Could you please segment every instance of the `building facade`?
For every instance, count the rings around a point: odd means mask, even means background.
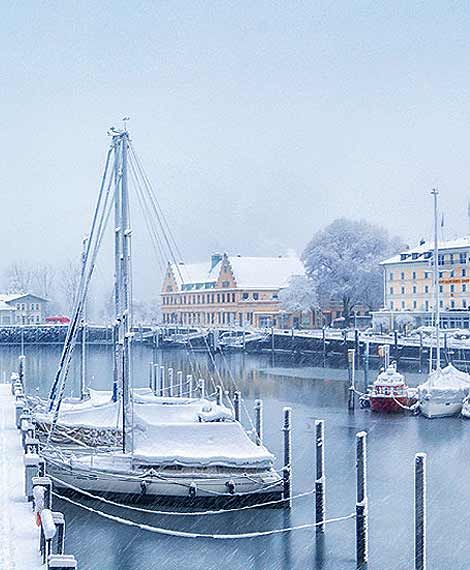
[[[162,288],[161,303],[164,324],[199,325],[215,327],[222,326],[284,327],[293,326],[293,317],[282,312],[279,300],[279,291],[288,286],[290,278],[295,275],[304,275],[304,268],[299,259],[294,257],[248,257],[213,254],[209,263],[168,265]]]
[[[422,241],[416,248],[406,250],[393,257],[382,262],[384,273],[384,310],[373,313],[374,323],[382,321],[387,328],[399,328],[400,323],[408,323],[412,325],[431,325],[434,306],[433,270],[434,243]],[[449,328],[462,327],[469,328],[470,292],[470,236],[458,239],[440,242],[438,249],[438,276],[442,325]]]
[[[17,325],[38,324],[44,322],[47,300],[39,296],[28,293],[20,293],[16,294],[0,294],[0,325]]]

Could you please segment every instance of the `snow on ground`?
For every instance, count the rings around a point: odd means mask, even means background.
[[[15,426],[15,414],[14,399],[11,395],[9,384],[0,384],[0,569],[5,570],[38,570],[42,568],[39,552],[39,529],[36,527],[31,507],[24,496],[24,480],[23,451],[19,434]]]

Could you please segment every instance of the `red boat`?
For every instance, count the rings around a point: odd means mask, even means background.
[[[376,412],[391,413],[402,412],[415,402],[415,398],[406,383],[403,375],[397,372],[396,367],[396,363],[392,362],[388,367],[379,374],[372,387],[369,393],[369,400],[371,409]]]

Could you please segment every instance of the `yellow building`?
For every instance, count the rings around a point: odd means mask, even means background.
[[[408,315],[416,325],[430,324],[434,307],[433,270],[433,243],[422,241],[416,248],[406,250],[395,256],[382,262],[384,270],[384,310],[374,313],[374,321],[387,315],[390,321],[405,321],[404,315]],[[469,327],[470,288],[470,236],[457,239],[440,242],[438,258],[440,304],[442,324],[450,328]]]
[[[209,263],[168,265],[162,288],[162,301],[161,306],[164,324],[219,326],[233,325],[261,327],[274,326],[292,326],[289,317],[282,314],[278,296],[280,290],[288,285],[290,278],[294,275],[304,275],[304,267],[297,257],[250,257],[213,254]]]

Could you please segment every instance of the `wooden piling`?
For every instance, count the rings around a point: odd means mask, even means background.
[[[285,506],[290,508],[292,504],[292,470],[291,459],[292,445],[291,422],[292,409],[286,406],[283,410],[283,421],[284,443],[284,455],[283,478],[283,497],[285,500]]]
[[[186,377],[188,388],[188,397],[191,398],[193,397],[193,388],[192,375],[190,374],[189,373]]]
[[[178,371],[177,373],[177,377],[178,393],[179,397],[182,397],[183,395],[183,373],[182,371]]]
[[[426,453],[417,453],[415,456],[415,570],[426,570]]]
[[[355,349],[348,349],[348,367],[349,383],[348,406],[348,410],[354,411],[355,407],[355,391],[354,393],[355,387]]]
[[[323,533],[325,529],[325,524],[321,524],[325,519],[325,513],[326,509],[325,500],[326,502],[325,485],[324,462],[325,461],[324,436],[324,420],[317,420],[315,423],[316,441],[315,439],[316,453],[316,469],[315,492],[315,521],[318,525],[316,528],[316,533]]]
[[[223,395],[222,387],[219,385],[217,386],[216,387],[216,403],[219,407],[220,406],[222,405]]]
[[[323,367],[326,367],[326,329],[324,325],[322,328],[322,345],[323,363]]]
[[[166,387],[165,370],[165,368],[162,364],[160,367],[160,373],[159,392],[159,396],[164,396],[166,395],[165,391]]]
[[[237,390],[237,391],[234,392],[234,412],[235,420],[239,422],[240,422],[241,416],[241,392]]]
[[[256,445],[261,446],[263,442],[263,404],[262,400],[258,399],[255,402],[255,414],[256,440]]]
[[[364,386],[364,393],[366,393],[367,395],[369,383],[368,377],[369,375],[369,369],[370,347],[370,343],[367,339],[365,342],[363,358]]]
[[[155,394],[154,379],[154,366],[153,362],[149,362],[149,370],[148,381],[149,387]]]
[[[356,434],[356,530],[356,558],[357,566],[360,567],[368,562],[368,510],[367,487],[367,436],[366,432],[360,432]]]

